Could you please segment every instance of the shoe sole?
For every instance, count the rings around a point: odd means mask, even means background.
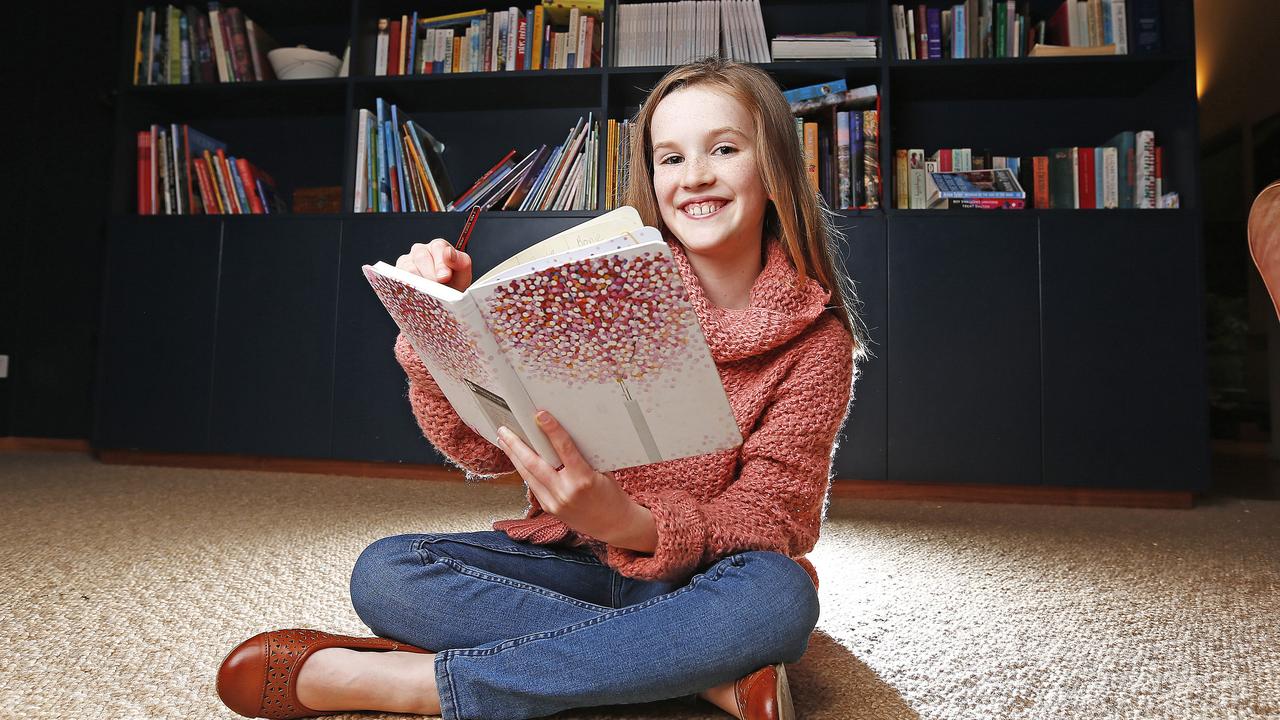
[[[779,704],[779,720],[795,720],[795,714],[787,676],[784,664],[780,663],[775,666],[777,675],[776,694]]]

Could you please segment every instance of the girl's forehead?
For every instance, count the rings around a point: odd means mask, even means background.
[[[737,98],[721,89],[702,85],[696,85],[676,90],[663,98],[655,109],[652,118],[652,132],[655,142],[661,140],[660,136],[695,135],[730,127],[750,137],[752,133],[753,123],[751,114]]]

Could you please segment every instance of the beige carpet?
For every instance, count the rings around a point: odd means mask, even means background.
[[[907,502],[835,501],[813,558],[822,577],[822,617],[805,658],[788,670],[802,719],[1045,718],[1280,718],[1280,502],[1224,499],[1187,511]],[[367,635],[346,595],[349,571],[360,550],[379,537],[405,532],[477,530],[524,507],[517,486],[101,465],[80,454],[0,454],[0,640],[0,718],[237,718],[218,701],[213,685],[217,665],[234,643],[264,629],[300,626]],[[728,718],[700,700],[564,711],[556,718]]]

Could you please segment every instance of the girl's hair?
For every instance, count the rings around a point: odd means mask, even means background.
[[[672,68],[651,90],[634,118],[624,203],[637,209],[643,222],[669,235],[659,210],[653,185],[651,124],[654,111],[661,100],[679,89],[701,85],[722,91],[740,102],[750,113],[755,123],[755,153],[759,173],[770,201],[765,209],[764,236],[776,236],[797,271],[799,285],[808,281],[807,269],[812,266],[818,282],[831,293],[831,309],[853,337],[855,358],[867,357],[866,335],[855,307],[859,305],[852,282],[833,259],[839,256],[837,243],[845,239],[833,221],[834,217],[819,193],[815,193],[809,180],[789,104],[772,77],[756,66],[713,57]]]

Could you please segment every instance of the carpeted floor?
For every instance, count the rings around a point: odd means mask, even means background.
[[[1185,511],[886,501],[834,500],[813,559],[822,578],[822,616],[805,658],[788,669],[799,715],[806,720],[928,718],[1172,718],[1196,720],[1280,717],[1280,502],[1276,501],[1225,498]],[[524,508],[519,486],[102,465],[81,454],[0,454],[0,641],[0,718],[237,718],[218,701],[213,685],[217,664],[236,642],[265,629],[307,626],[347,634],[369,635],[348,602],[349,570],[361,550],[378,537],[407,532],[478,530]],[[584,709],[553,716],[572,719],[729,718],[706,702],[675,701]]]

